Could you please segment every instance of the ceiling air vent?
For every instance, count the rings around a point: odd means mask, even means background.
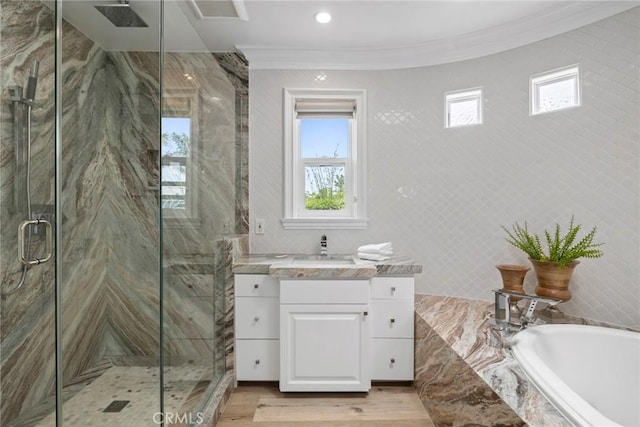
[[[194,11],[197,19],[228,18],[234,18],[244,20],[248,20],[248,15],[244,4],[244,0],[191,0],[189,1]]]

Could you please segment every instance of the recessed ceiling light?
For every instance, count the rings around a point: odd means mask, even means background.
[[[332,18],[329,12],[317,12],[314,16],[315,21],[322,24],[325,24],[330,22]]]

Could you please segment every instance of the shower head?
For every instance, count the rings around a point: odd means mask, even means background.
[[[149,27],[146,23],[134,10],[130,8],[129,0],[120,0],[119,3],[113,4],[95,6],[96,9],[117,27]]]
[[[39,68],[40,60],[35,60],[31,68],[27,83],[26,89],[26,93],[25,98],[28,103],[32,103],[34,101],[35,97]]]

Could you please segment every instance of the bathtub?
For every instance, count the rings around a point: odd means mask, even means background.
[[[615,426],[635,427],[640,426],[640,333],[602,327],[579,325],[560,325],[556,324],[531,327],[516,334],[512,341],[512,352],[527,376],[536,387],[568,421],[577,426],[592,426],[596,427]]]

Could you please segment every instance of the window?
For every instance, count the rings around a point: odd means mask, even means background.
[[[197,119],[199,106],[198,97],[195,92],[176,90],[167,90],[163,102],[161,157],[161,203],[165,217],[169,218],[192,219],[197,218],[197,183],[194,162],[197,153],[196,134],[198,127]]]
[[[365,92],[360,90],[284,90],[285,112],[284,122],[285,138],[285,213],[282,222],[284,227],[290,229],[320,229],[341,228],[348,229],[367,228],[366,208],[365,121]]]
[[[187,160],[189,155],[189,151],[191,130],[191,122],[190,118],[177,117],[163,117],[162,122],[162,199],[161,197],[163,209],[175,209],[182,210],[186,209],[187,169]]]
[[[445,93],[445,127],[448,128],[472,125],[482,124],[482,90],[478,88]]]
[[[534,115],[562,109],[580,106],[580,95],[579,66],[576,65],[535,75],[530,78],[530,114]]]

